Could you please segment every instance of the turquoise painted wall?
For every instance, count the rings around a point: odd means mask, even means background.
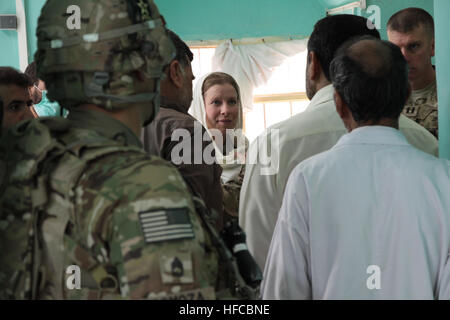
[[[155,0],[166,20],[169,28],[179,34],[181,38],[187,41],[192,40],[213,40],[233,38],[261,37],[266,36],[308,36],[311,32],[316,21],[325,16],[325,8],[332,8],[354,1],[352,0],[284,0],[280,1],[266,0],[228,0],[224,1],[214,0]],[[433,0],[367,0],[368,5],[375,4],[381,7],[381,36],[386,39],[385,25],[392,14],[405,7],[412,6],[422,7],[433,15]],[[23,0],[27,17],[28,55],[30,63],[36,50],[36,33],[37,20],[45,0]],[[0,42],[3,48],[9,48],[0,52],[0,65],[8,65],[19,68],[17,36],[16,31],[2,31],[0,33]],[[0,13],[15,14],[15,0],[0,0]],[[362,15],[368,17],[363,10]]]
[[[0,30],[0,43],[1,47],[0,54],[0,66],[11,66],[15,68],[19,69],[19,63],[18,42],[17,31],[13,30]],[[16,14],[15,0],[0,0],[0,14]]]
[[[224,1],[214,0],[154,0],[167,22],[168,27],[178,34],[184,41],[195,40],[209,40],[271,36],[289,36],[294,35],[307,36],[311,33],[314,23],[324,15],[324,7],[316,0],[284,0],[280,1],[268,0],[228,0]]]
[[[37,49],[37,43],[36,32],[38,19],[41,13],[41,9],[46,1],[47,0],[25,0],[25,10],[27,18],[27,22],[28,52],[28,61],[31,62],[34,60],[34,54]]]
[[[324,8],[329,9],[335,8],[346,4],[349,3],[354,2],[354,0],[318,0]]]
[[[23,0],[26,17],[26,22],[28,53],[28,60],[29,62],[33,61],[33,55],[37,48],[36,35],[37,21],[42,7],[46,0]],[[0,66],[10,66],[19,69],[18,42],[17,35],[17,31],[13,30],[0,30],[0,42],[2,49],[0,52]],[[16,14],[15,0],[0,0],[0,14]]]
[[[160,10],[164,16],[170,28],[186,41],[193,40],[204,40],[272,36],[289,36],[293,35],[308,36],[311,32],[316,21],[325,16],[325,10],[349,3],[355,0],[285,0],[281,1],[265,0],[229,0],[225,1],[197,0],[155,0]],[[407,7],[421,7],[433,15],[433,0],[367,0],[367,5],[379,5],[381,12],[381,32],[382,38],[387,39],[385,26],[391,15],[400,10]],[[370,16],[363,11],[361,15],[366,17]]]
[[[450,1],[446,0],[434,0],[435,16],[436,38],[436,64],[438,86],[439,126],[439,152],[441,158],[450,159],[450,62],[449,58],[450,48],[450,39],[449,35],[450,25],[450,21],[447,14],[450,12]]]

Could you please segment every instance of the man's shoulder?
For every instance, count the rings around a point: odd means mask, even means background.
[[[436,138],[425,128],[419,124],[412,120],[402,114],[399,118],[399,127],[400,131],[404,134],[408,141],[414,146],[425,151],[432,150],[427,153],[437,154],[438,142]],[[434,150],[437,152],[430,152]]]
[[[100,175],[107,180],[119,178],[124,183],[140,184],[139,182],[148,180],[149,183],[156,180],[171,180],[171,176],[174,172],[177,173],[176,168],[169,162],[157,156],[152,156],[137,148],[122,148],[119,146],[116,151],[112,150],[112,152],[100,158],[93,161],[89,167],[88,175],[96,176],[97,183],[101,180]]]
[[[58,138],[74,156],[67,157],[63,157],[58,161],[56,170],[61,171],[62,167],[69,170],[80,163],[84,163],[83,168],[83,176],[81,185],[85,184],[90,187],[105,189],[117,188],[115,192],[121,194],[120,187],[124,190],[128,188],[148,188],[165,183],[170,187],[170,182],[177,180],[178,173],[173,165],[169,162],[157,156],[151,156],[138,146],[124,144],[120,139],[116,140],[105,137],[95,131],[81,128],[72,128]]]
[[[131,151],[131,152],[111,154],[91,163],[78,183],[77,188],[82,195],[83,201],[92,201],[104,204],[105,207],[111,206],[115,207],[120,206],[131,206],[135,203],[144,202],[160,202],[159,206],[163,207],[167,206],[172,207],[177,203],[181,206],[187,206],[190,198],[187,191],[187,187],[181,175],[171,163],[161,158]],[[150,203],[144,205],[149,207]],[[91,208],[95,207],[94,202]],[[150,207],[158,207],[158,205],[152,206]]]
[[[169,108],[161,107],[159,112],[153,123],[160,124],[164,123],[173,129],[177,128],[194,129],[194,124],[198,121],[189,114],[185,113]]]
[[[330,101],[320,105],[309,108],[303,112],[293,116],[286,120],[276,124],[266,129],[265,135],[273,130],[278,130],[280,144],[282,143],[294,140],[302,139],[313,136],[337,132],[341,132],[345,133],[345,128],[335,109],[334,102]]]
[[[330,159],[332,158],[336,158],[337,151],[333,148],[327,150],[325,150],[311,156],[297,164],[293,171],[300,172],[312,171],[318,168],[321,168],[329,165],[330,163]],[[332,161],[335,162],[335,160]]]
[[[408,107],[418,107],[427,106],[430,108],[437,108],[438,101],[437,88],[437,84],[436,80],[426,87],[422,89],[417,90],[413,90],[407,101],[405,105],[404,112],[408,112]]]
[[[334,103],[331,101],[309,109],[286,120],[270,127],[263,132],[251,145],[252,153],[257,148],[262,151],[270,139],[271,147],[279,156],[282,164],[292,166],[297,163],[316,154],[327,150],[333,146],[346,131],[344,126],[335,109]]]
[[[13,153],[9,153],[8,161],[16,157],[34,159],[31,161],[46,163],[50,161],[56,162],[60,165],[71,165],[78,161],[79,163],[89,161],[107,154],[122,152],[127,151],[127,152],[142,153],[141,149],[135,146],[126,146],[124,140],[115,140],[109,137],[105,136],[94,130],[73,126],[69,120],[50,117],[52,118],[32,119],[9,131],[7,136],[2,142],[2,148],[8,148],[8,144],[17,146]],[[69,158],[66,154],[70,154]],[[71,161],[67,161],[70,157]]]
[[[409,118],[402,114],[401,114],[399,118],[399,127],[400,131],[410,130],[414,130],[414,131],[426,134],[426,132],[428,132],[425,128]]]

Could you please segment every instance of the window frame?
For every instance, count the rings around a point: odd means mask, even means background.
[[[290,113],[290,117],[294,116],[292,103],[296,101],[309,101],[306,92],[299,91],[297,92],[277,93],[265,94],[253,94],[253,104],[263,104],[264,122],[264,129],[268,128],[267,127],[266,114],[266,104],[270,103],[279,102],[289,102]],[[195,53],[197,53],[198,58],[200,59],[200,49],[208,49],[217,48],[220,43],[212,41],[188,41],[187,44],[189,48],[193,51],[195,58]],[[244,112],[243,117],[243,130],[246,134],[246,116],[247,112]],[[198,50],[197,52],[193,50]]]

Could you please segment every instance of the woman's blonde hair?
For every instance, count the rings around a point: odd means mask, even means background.
[[[209,90],[211,87],[215,85],[228,84],[232,85],[236,91],[239,105],[239,106],[243,105],[241,103],[240,90],[238,85],[235,79],[230,75],[226,73],[220,72],[213,72],[205,78],[205,79],[202,86],[202,95],[204,99],[205,92]]]

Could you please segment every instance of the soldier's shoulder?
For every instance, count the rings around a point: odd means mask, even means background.
[[[96,230],[97,234],[102,234],[106,240],[113,231],[114,226],[131,223],[134,232],[138,232],[135,224],[142,212],[153,212],[166,211],[172,209],[182,209],[186,212],[194,211],[192,200],[184,181],[176,169],[169,163],[159,158],[135,151],[127,151],[109,154],[91,163],[78,181],[74,191],[75,196],[74,204],[79,220],[81,233],[85,234],[89,230]]]
[[[93,189],[97,190],[96,194],[100,196],[108,195],[116,200],[123,199],[134,200],[132,199],[155,197],[163,197],[167,196],[174,197],[187,196],[187,188],[182,177],[172,164],[158,157],[149,155],[139,150],[127,150],[123,149],[104,156],[91,163],[81,179],[78,187],[85,189]]]

